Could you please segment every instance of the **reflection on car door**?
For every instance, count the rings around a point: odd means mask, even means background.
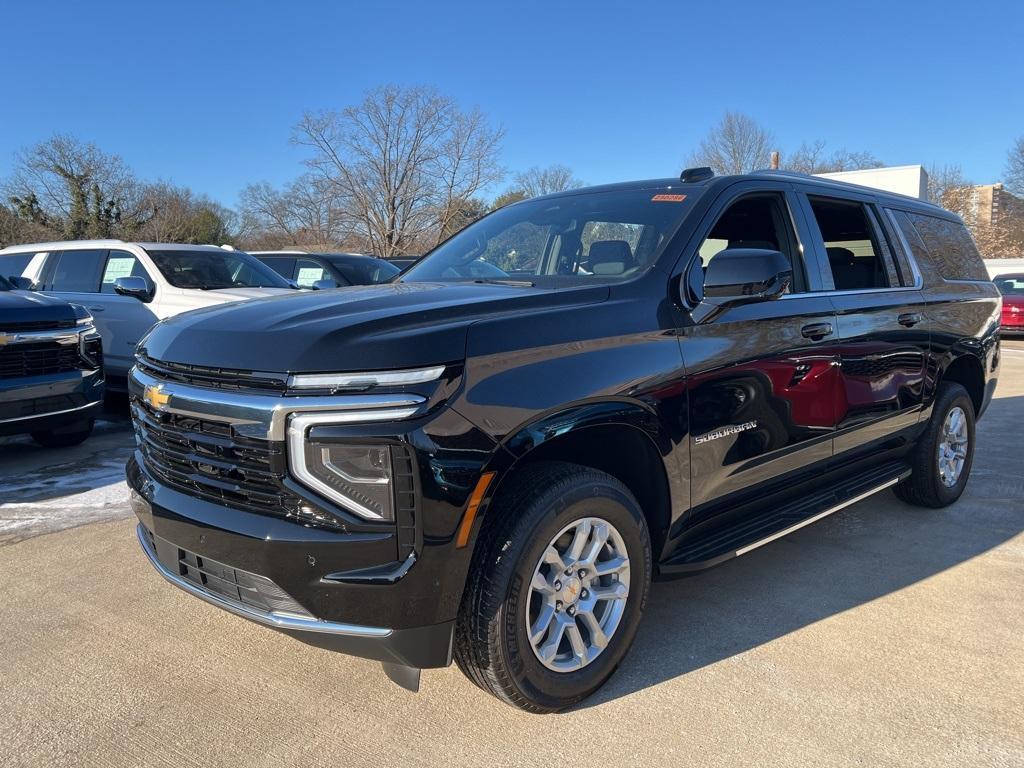
[[[811,195],[802,200],[809,222],[812,241],[825,280],[831,283],[830,297],[837,314],[840,374],[835,451],[838,460],[847,461],[875,451],[877,441],[899,439],[894,433],[917,425],[923,403],[930,339],[925,300],[912,275],[904,273],[893,254],[898,243],[881,224],[879,213],[870,199],[843,199]]]
[[[699,253],[705,264],[724,248],[764,248],[783,251],[794,265],[794,291],[781,299],[730,307],[708,323],[681,329],[681,346],[687,372],[691,462],[691,522],[698,523],[743,502],[756,485],[758,494],[767,494],[819,472],[831,459],[835,423],[834,402],[836,391],[835,315],[828,297],[808,291],[819,278],[803,264],[800,243],[793,224],[801,218],[794,214],[795,200],[787,184],[728,200],[708,214],[715,222],[702,238]]]

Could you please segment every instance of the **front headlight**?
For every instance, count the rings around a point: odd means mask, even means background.
[[[387,521],[394,520],[391,448],[386,445],[325,444],[307,440],[304,450],[304,476],[301,480],[344,508],[362,517],[373,520]]]

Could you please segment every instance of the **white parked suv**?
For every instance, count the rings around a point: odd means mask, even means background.
[[[17,245],[0,250],[0,273],[22,288],[41,291],[87,307],[101,336],[108,387],[123,388],[137,342],[157,321],[186,311],[232,301],[292,292],[295,288],[272,269],[245,253],[207,246],[160,243],[133,243],[116,240],[93,240]]]

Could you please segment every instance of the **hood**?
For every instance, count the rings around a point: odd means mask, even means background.
[[[151,358],[163,361],[223,368],[272,372],[318,372],[376,370],[419,367],[463,360],[465,353],[467,328],[475,321],[500,314],[539,311],[554,307],[601,302],[609,296],[607,286],[560,290],[473,283],[398,283],[301,293],[206,308],[173,317],[158,324],[140,344]]]
[[[75,309],[67,302],[59,299],[28,291],[0,291],[0,329],[7,327],[17,327],[17,324],[56,321],[74,321],[76,317]]]

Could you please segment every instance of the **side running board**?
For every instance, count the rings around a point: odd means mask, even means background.
[[[765,511],[755,516],[743,518],[723,527],[695,535],[692,541],[686,542],[658,567],[662,576],[682,575],[709,568],[758,548],[894,485],[911,473],[910,467],[902,462],[891,462],[861,474],[827,490],[812,494],[783,507]]]

